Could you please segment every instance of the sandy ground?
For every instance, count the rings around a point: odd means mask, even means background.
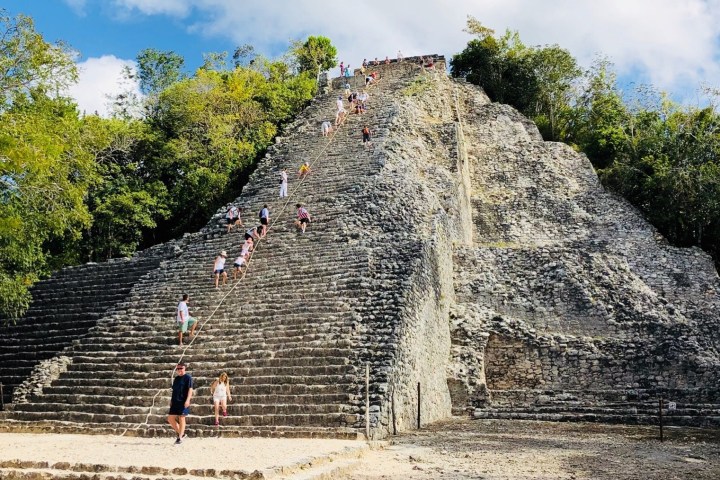
[[[368,451],[365,442],[334,440],[241,438],[215,438],[189,439],[181,446],[173,446],[173,438],[142,438],[107,436],[44,434],[0,434],[0,461],[15,460],[80,463],[119,466],[151,466],[173,468],[261,471],[269,478],[282,477],[281,466],[291,479],[294,473],[308,474],[297,467],[317,459],[349,459],[349,467],[342,478],[348,480],[369,480],[392,479],[415,480],[483,479],[488,480],[513,479],[573,480],[586,479],[613,480],[670,480],[675,479],[720,480],[720,430],[666,429],[666,442],[659,443],[657,428],[563,423],[453,420],[389,439],[385,446]],[[367,450],[355,465],[358,450]],[[338,473],[329,478],[340,479]]]
[[[172,469],[178,467],[194,469],[240,470],[250,472],[257,470],[264,473],[271,473],[280,467],[287,467],[306,462],[313,458],[336,455],[347,449],[366,448],[366,442],[339,440],[273,439],[261,438],[207,438],[189,439],[179,446],[174,446],[174,438],[141,438],[98,435],[30,434],[0,433],[0,461],[9,460],[46,461],[51,464],[61,462],[97,464],[116,466],[154,466]]]
[[[393,439],[390,446],[382,450],[376,450],[363,457],[362,464],[344,478],[351,480],[401,479],[405,480],[450,479],[535,479],[668,480],[673,479],[720,480],[720,430],[666,429],[666,442],[658,442],[658,428],[540,422],[476,421],[453,421],[434,425],[426,429]]]

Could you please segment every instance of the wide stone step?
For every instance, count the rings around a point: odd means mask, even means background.
[[[359,420],[357,415],[353,415],[341,413],[328,413],[324,414],[277,414],[236,416],[223,418],[223,426],[299,426],[342,427],[352,424]],[[148,413],[136,414],[115,414],[63,411],[44,411],[40,412],[14,411],[11,418],[22,421],[57,421],[79,423],[111,423],[140,424],[146,422],[150,424],[161,425],[167,422],[167,413],[146,415]],[[214,415],[198,416],[191,414],[186,419],[187,425],[214,425]]]
[[[0,423],[0,432],[35,433],[97,434],[135,436],[140,437],[164,437],[171,438],[173,434],[167,426],[140,423],[136,424],[118,423],[71,423],[59,421],[24,421],[11,419]],[[320,438],[357,439],[361,438],[359,430],[345,427],[316,427],[304,426],[300,427],[288,425],[278,426],[232,426],[222,425],[216,428],[214,425],[194,424],[187,429],[189,437],[213,437],[221,435],[225,437],[268,437],[291,438]]]
[[[64,402],[54,403],[45,401],[41,403],[27,403],[17,405],[13,411],[13,416],[20,418],[23,413],[60,412],[88,413],[117,416],[128,416],[147,415],[150,411],[150,406],[106,404],[93,403],[89,404],[69,403]],[[308,415],[342,413],[345,405],[333,404],[298,404],[278,404],[256,403],[241,404],[236,402],[231,402],[226,406],[229,417],[244,416],[281,415]],[[214,407],[209,396],[196,396],[191,409],[192,414],[197,417],[209,417],[214,415]],[[167,410],[170,403],[170,397],[157,397],[154,408]]]
[[[192,358],[191,371],[196,363],[222,364],[228,368],[254,368],[296,366],[327,366],[348,364],[349,361],[346,356],[301,356],[289,358],[274,358],[270,357],[238,359],[234,354],[225,356],[211,355],[204,355],[194,352]],[[132,355],[132,352],[90,352],[86,354],[73,356],[73,365],[86,363],[101,364],[117,367],[118,364],[143,364],[148,362],[148,357]],[[167,366],[173,367],[178,360],[178,354],[169,352],[165,354],[152,357],[152,363]]]
[[[251,404],[274,405],[311,405],[350,404],[350,395],[346,393],[341,393],[293,395],[282,395],[278,394],[264,395],[260,398],[254,395],[243,395],[235,394],[233,389],[231,405]],[[46,404],[73,404],[84,405],[103,404],[140,407],[149,407],[153,405],[153,396],[86,395],[44,394],[32,398],[31,402],[39,400]],[[155,405],[169,405],[170,392],[169,391],[155,398]],[[207,389],[202,389],[206,392],[202,396],[209,405],[209,397]],[[28,410],[19,404],[16,409]],[[195,399],[194,403],[198,403],[200,400]]]
[[[193,377],[202,378],[211,378],[218,375],[218,366],[221,366],[223,371],[227,372],[232,377],[271,376],[300,375],[336,375],[351,373],[352,367],[346,364],[327,366],[301,366],[293,365],[277,367],[233,367],[221,362],[202,364],[194,361],[192,371]],[[91,379],[105,376],[109,374],[118,379],[140,378],[152,378],[171,373],[171,364],[146,363],[142,364],[129,364],[125,363],[119,371],[118,365],[104,364],[71,364],[66,372],[61,375],[65,378],[84,379]]]
[[[353,384],[348,383],[340,384],[303,384],[277,383],[273,382],[264,384],[259,383],[250,385],[242,384],[236,384],[232,386],[233,394],[238,396],[277,395],[325,395],[346,394],[354,392]],[[155,395],[170,391],[171,384],[168,378],[155,385],[134,386],[131,391],[124,387],[116,386],[83,384],[67,385],[52,385],[43,389],[44,393],[55,395],[87,395],[91,396],[100,395],[111,395],[120,397],[127,396],[151,398]],[[210,382],[205,385],[198,385],[198,388],[209,388]]]
[[[291,384],[308,385],[339,385],[352,383],[355,379],[354,375],[342,374],[333,375],[291,375],[239,377],[234,380],[234,387],[264,384],[276,384],[287,385]],[[128,391],[137,388],[168,388],[170,384],[169,376],[165,378],[132,378],[128,379],[102,378],[97,377],[93,379],[92,384],[98,387],[110,387],[116,385],[120,381]],[[89,383],[84,379],[77,379],[61,376],[52,383],[53,386],[84,386]],[[196,386],[208,385],[217,377],[214,375],[211,377],[195,379]]]
[[[658,415],[630,414],[619,414],[573,413],[569,412],[557,413],[533,413],[508,411],[510,412],[499,412],[492,410],[483,410],[474,412],[473,417],[477,419],[533,420],[538,421],[581,422],[591,422],[617,424],[640,425],[655,425],[659,423]],[[714,427],[720,426],[720,416],[688,416],[664,416],[664,424],[678,426],[691,426]]]

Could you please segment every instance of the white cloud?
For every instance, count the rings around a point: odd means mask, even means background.
[[[66,4],[68,4],[73,10],[77,14],[80,16],[85,16],[85,9],[87,0],[64,0]]]
[[[67,94],[76,100],[80,111],[90,114],[97,112],[104,117],[109,115],[109,97],[131,90],[136,95],[140,96],[139,88],[136,82],[127,83],[123,78],[122,74],[123,68],[127,66],[134,68],[134,61],[121,59],[111,55],[105,55],[98,58],[90,58],[78,64],[79,72],[79,82],[68,89]]]
[[[184,17],[190,13],[192,1],[182,0],[114,0],[114,4],[124,10],[130,11],[135,10],[147,15],[160,14],[165,14],[180,17]]]
[[[238,44],[251,43],[261,51],[270,52],[291,39],[300,39],[310,34],[320,34],[330,37],[339,50],[339,59],[356,66],[365,58],[392,56],[401,48],[405,55],[439,53],[449,56],[462,50],[470,37],[462,32],[467,14],[471,14],[488,26],[502,33],[506,28],[519,31],[526,44],[557,44],[569,50],[586,66],[597,53],[609,56],[620,72],[639,75],[661,88],[673,91],[694,89],[703,81],[715,82],[720,76],[718,40],[720,33],[720,0],[556,0],[550,3],[533,0],[455,0],[451,2],[434,0],[359,0],[351,4],[304,0],[274,2],[215,0],[114,0],[116,5],[127,11],[150,15],[165,14],[182,20],[190,31],[229,38]]]

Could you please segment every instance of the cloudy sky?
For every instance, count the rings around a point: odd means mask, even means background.
[[[138,51],[148,47],[175,51],[184,56],[190,70],[201,64],[203,52],[232,51],[237,45],[250,44],[271,58],[286,51],[290,40],[318,34],[328,36],[338,48],[340,59],[354,67],[366,58],[394,56],[399,48],[405,56],[433,53],[449,56],[462,50],[471,37],[462,31],[468,14],[497,31],[517,30],[525,43],[531,45],[558,44],[567,49],[586,67],[598,53],[605,55],[614,62],[624,84],[649,83],[672,94],[674,98],[692,105],[703,101],[697,93],[702,85],[720,86],[720,0],[393,0],[357,0],[353,2],[302,0],[6,0],[2,3],[10,15],[22,13],[32,16],[39,31],[50,41],[64,40],[80,53],[81,81],[71,92],[83,110],[105,112],[106,94],[117,92],[119,72],[124,65],[131,64]]]

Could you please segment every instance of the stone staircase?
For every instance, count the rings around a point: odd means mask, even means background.
[[[705,391],[669,390],[568,390],[559,391],[545,390],[492,390],[492,404],[474,409],[472,417],[482,419],[499,419],[596,422],[635,425],[659,425],[660,398],[662,400],[664,425],[682,426],[709,427],[716,428],[720,426],[720,405],[716,399],[708,398]]]
[[[408,64],[406,68],[383,68],[383,78],[370,91],[369,112],[353,116],[330,138],[320,137],[319,124],[334,117],[335,90],[317,97],[299,118],[289,126],[260,163],[237,202],[244,207],[246,227],[256,223],[255,215],[265,203],[270,204],[272,221],[269,234],[255,249],[246,277],[216,290],[211,277],[212,262],[221,250],[227,250],[229,267],[241,248],[243,227],[225,234],[221,210],[202,232],[184,237],[181,254],[167,259],[116,299],[120,301],[107,315],[94,314],[92,326],[62,352],[72,360],[53,382],[23,402],[12,404],[0,430],[124,433],[130,435],[169,435],[166,420],[172,369],[179,359],[187,361],[197,389],[188,421],[190,436],[240,435],[356,438],[364,425],[364,365],[372,360],[376,334],[362,319],[366,316],[392,316],[398,305],[366,294],[380,275],[385,289],[400,284],[405,267],[372,265],[372,237],[383,239],[383,226],[367,222],[372,190],[367,187],[382,169],[381,150],[393,112],[393,96],[417,75],[417,67]],[[202,329],[186,351],[176,345],[175,309],[182,292],[190,295],[190,314],[200,319]],[[230,376],[233,400],[220,427],[215,427],[208,385],[224,370]],[[306,205],[314,220],[303,235],[292,226],[297,202]],[[0,349],[1,356],[32,368],[35,357],[18,346]],[[286,166],[291,175],[287,205],[278,199],[279,171]],[[377,406],[385,372],[374,368],[372,402]],[[361,142],[362,125],[369,124],[374,133],[373,146],[366,149]],[[312,173],[301,182],[293,174],[306,159],[312,163]]]
[[[16,388],[24,382],[39,363],[51,359],[64,351],[87,334],[106,313],[125,300],[133,285],[158,267],[161,259],[156,256],[114,260],[100,264],[92,263],[63,270],[55,276],[37,283],[31,290],[33,300],[30,308],[24,317],[15,321],[0,318],[1,323],[9,322],[0,336],[0,382],[3,386],[3,403],[11,404]],[[30,393],[25,389],[16,394]]]

